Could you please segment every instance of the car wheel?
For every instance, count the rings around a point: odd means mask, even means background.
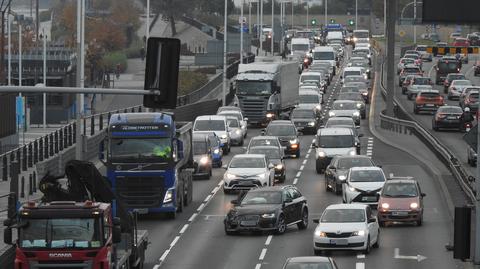
[[[208,178],[206,179],[210,179],[212,175],[212,167],[209,172]]]
[[[368,237],[365,250],[362,252],[365,254],[369,254],[370,252],[370,246],[371,242],[370,241],[370,237]]]
[[[225,194],[229,194],[230,192],[230,190],[223,188],[224,195]]]
[[[440,130],[439,129],[438,126],[434,123],[432,123],[432,129],[436,131]]]
[[[376,241],[374,245],[373,243],[373,248],[379,248],[380,244],[380,230],[378,230],[377,240]]]
[[[328,192],[329,192],[330,188],[329,187],[328,180],[329,179],[325,178],[325,191]]]
[[[421,216],[419,220],[416,221],[417,226],[422,226],[423,220],[423,216]]]
[[[316,170],[317,174],[322,174],[323,170],[323,169],[320,164],[318,160],[316,162]]]
[[[225,227],[225,234],[230,236],[234,235],[238,234],[236,233],[238,232],[232,231],[227,230],[226,224],[224,225]]]
[[[300,155],[300,150],[298,150],[295,155],[296,158],[300,158],[301,154]]]
[[[412,98],[411,94],[407,94],[407,98],[408,100],[412,100]]]
[[[302,213],[302,219],[300,223],[299,221],[298,225],[297,223],[298,229],[303,230],[307,228],[308,226],[308,210],[305,208]]]
[[[283,183],[284,181],[285,183],[286,178],[286,174],[285,174],[281,176],[279,181]]]
[[[244,144],[244,140],[242,137],[240,144],[239,142],[239,146],[243,146]]]
[[[280,215],[278,220],[276,233],[280,235],[284,233],[285,233],[286,229],[286,226],[285,219],[284,215]]]
[[[406,89],[402,88],[402,94],[405,95],[406,93]]]
[[[415,106],[413,110],[414,114],[418,114],[419,112],[419,111]]]
[[[340,195],[342,192],[342,188],[341,184],[339,184],[335,183],[335,193],[336,195]]]

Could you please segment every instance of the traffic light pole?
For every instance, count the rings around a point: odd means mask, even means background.
[[[387,89],[386,108],[387,116],[394,117],[394,105],[393,98],[394,100],[395,80],[395,65],[394,61],[395,39],[395,29],[397,5],[397,0],[387,0],[387,34],[386,38],[387,46],[386,58],[387,70]]]
[[[326,0],[324,1],[325,9],[324,8],[325,16],[325,22],[324,26],[325,28],[328,24],[328,0]]]

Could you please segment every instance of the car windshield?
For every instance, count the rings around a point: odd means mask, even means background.
[[[258,139],[251,139],[249,146],[251,147],[258,146],[265,146],[272,145],[276,146],[280,144],[278,142],[277,140],[272,138],[273,139],[265,139],[262,138]]]
[[[294,126],[292,125],[283,125],[276,124],[272,125],[269,125],[267,128],[266,133],[267,135],[276,136],[292,136],[296,135],[296,130]]]
[[[361,75],[361,72],[359,71],[345,71],[344,74],[344,78],[349,77],[347,76],[357,75]]]
[[[314,94],[309,95],[305,95],[301,94],[303,95],[299,95],[299,103],[315,104],[319,104],[320,103],[319,96],[317,95],[312,95]]]
[[[112,162],[135,162],[141,159],[160,160],[167,160],[171,158],[172,153],[171,142],[171,138],[112,138],[110,141],[110,155]]]
[[[326,128],[334,126],[343,125],[352,125],[354,124],[352,119],[350,118],[338,118],[336,119],[329,119],[326,124],[325,126]]]
[[[337,168],[340,169],[345,169],[345,170],[349,169],[353,167],[369,167],[373,166],[372,162],[370,159],[364,158],[343,158],[345,159],[340,159],[338,162]]]
[[[237,81],[236,84],[237,85],[237,89],[236,93],[240,95],[270,95],[272,92],[271,82],[267,81],[262,82],[256,81]]]
[[[235,158],[235,157],[231,160],[229,168],[263,168],[265,167],[265,163],[263,159],[262,158],[254,157],[239,157]]]
[[[356,38],[369,38],[369,32],[365,31],[354,31],[353,36]]]
[[[301,82],[308,81],[319,81],[321,79],[321,75],[314,75],[306,74],[301,76]]]
[[[468,97],[468,99],[473,100],[478,100],[479,96],[479,93],[477,92],[471,92]]]
[[[359,88],[355,86],[345,86],[341,88],[341,92],[343,93],[348,92],[353,92],[357,93],[359,92]]]
[[[393,197],[417,197],[418,195],[418,191],[416,186],[415,183],[386,183],[383,188],[382,192],[382,196]]]
[[[225,131],[225,122],[222,120],[199,120],[195,121],[194,131]]]
[[[357,109],[356,103],[354,102],[334,102],[332,106],[332,109],[335,110],[352,110]]]
[[[349,135],[321,135],[323,136],[319,136],[318,146],[321,148],[344,148],[353,147],[354,145],[354,141],[353,136]]]
[[[249,149],[248,153],[253,154],[263,154],[269,159],[280,159],[280,153],[278,148],[262,148],[254,147]]]
[[[350,182],[384,182],[385,178],[383,174],[380,170],[355,170],[350,172]]]
[[[309,50],[309,44],[292,44],[292,51],[305,51]]]
[[[414,60],[410,58],[404,58],[400,61],[405,64],[414,63]]]
[[[451,74],[447,76],[448,80],[452,81],[455,80],[460,80],[465,79],[465,76],[462,74]]]
[[[193,154],[196,155],[202,155],[207,153],[207,143],[204,141],[193,141]]]
[[[417,47],[416,50],[419,51],[423,51],[421,52],[426,51],[427,48],[425,47]]]
[[[80,249],[93,248],[100,248],[102,245],[102,234],[100,228],[100,219],[96,218],[74,218],[36,219],[31,219],[25,220],[25,225],[19,230],[19,243],[21,248],[48,248],[55,249],[76,248]]]
[[[405,73],[418,73],[421,71],[417,68],[409,67],[411,68],[404,68],[403,71]]]
[[[351,76],[345,77],[344,81],[345,83],[358,82],[363,82],[366,80],[362,77],[357,75],[359,74],[357,73],[356,75],[358,76]]]
[[[324,223],[331,223],[360,222],[365,222],[365,211],[362,209],[326,209],[321,218],[321,222]]]
[[[463,112],[462,108],[460,107],[440,107],[437,111],[439,112],[437,113],[441,113],[458,114],[462,114]]]
[[[328,51],[326,52],[314,52],[313,55],[314,60],[335,60],[335,56],[333,51]]]
[[[404,58],[414,59],[418,59],[420,57],[418,55],[414,54],[406,54],[408,55],[404,55]]]
[[[286,265],[285,269],[333,269],[333,268],[330,262],[291,262]]]
[[[315,118],[315,114],[313,110],[306,110],[302,109],[302,110],[297,109],[295,110],[294,110],[291,117],[294,118],[304,118],[311,119]]]
[[[459,71],[456,69],[460,67],[459,66],[458,63],[450,61],[451,62],[447,62],[439,61],[439,64],[438,62],[437,66],[439,70],[439,71],[446,72],[454,72]]]
[[[363,101],[363,99],[359,93],[342,93],[338,95],[337,99],[340,100],[350,100],[359,101]]]
[[[234,117],[238,119],[238,120],[242,120],[242,117],[240,113],[232,113],[224,112],[222,113],[217,114],[219,115],[229,117]]]
[[[243,198],[241,202],[241,205],[248,205],[267,204],[281,204],[282,202],[282,193],[278,191],[251,191],[246,194]]]
[[[440,96],[439,93],[431,92],[422,92],[419,94],[423,97],[430,98],[436,98]]]
[[[228,118],[227,121],[228,126],[234,128],[238,128],[240,126],[239,123],[238,119]]]

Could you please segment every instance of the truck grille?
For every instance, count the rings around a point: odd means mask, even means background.
[[[35,261],[30,261],[29,264],[29,268],[32,269],[53,269],[66,268],[85,269],[89,269],[93,268],[93,266],[92,261],[39,261],[41,262]]]
[[[157,207],[161,206],[164,196],[164,178],[161,176],[138,176],[118,176],[116,181],[117,183],[116,193],[122,200],[128,208],[144,208]]]
[[[254,122],[263,120],[264,119],[266,115],[267,109],[268,98],[265,99],[265,97],[260,97],[263,99],[248,99],[240,97],[239,98],[240,107],[244,115],[244,117],[247,117],[250,121]]]

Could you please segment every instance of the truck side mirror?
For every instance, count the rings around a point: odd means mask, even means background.
[[[177,100],[177,92],[179,68],[180,50],[180,39],[166,38],[150,37],[147,41],[147,49],[144,90],[151,91],[151,94],[144,95],[143,102],[143,106],[150,108],[168,108],[172,109],[176,108]]]
[[[4,243],[8,245],[11,245],[12,243],[12,231],[11,227],[7,227],[5,228],[4,229],[4,236],[3,234],[4,239]]]
[[[116,217],[113,218],[112,236],[112,242],[116,244],[121,242],[121,231],[120,218]]]

